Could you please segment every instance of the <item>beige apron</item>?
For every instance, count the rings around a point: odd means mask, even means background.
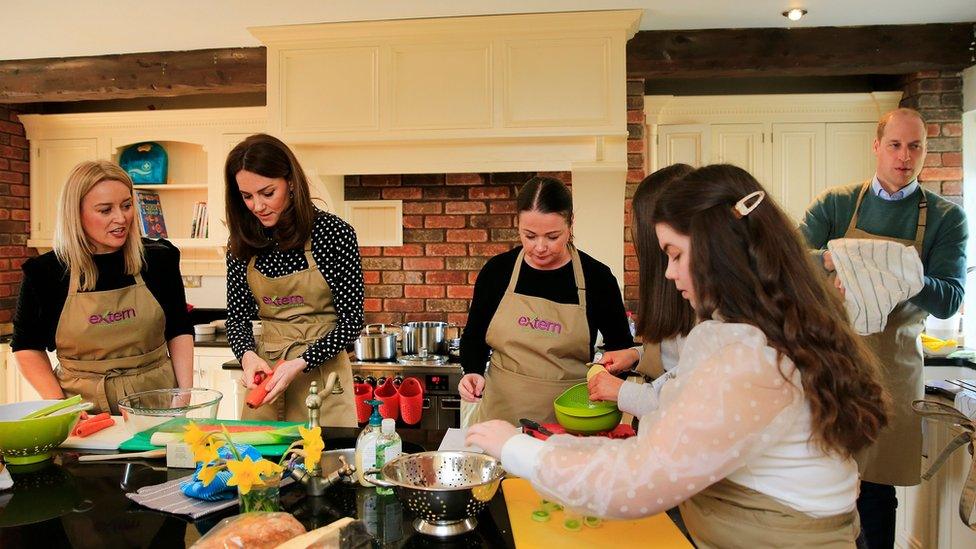
[[[247,268],[247,282],[258,304],[258,317],[262,320],[263,331],[257,343],[257,354],[272,366],[280,360],[289,360],[299,357],[311,344],[325,336],[335,328],[337,320],[331,289],[319,270],[311,252],[310,240],[305,246],[305,256],[308,263],[307,269],[276,278],[266,277],[255,269],[256,257],[252,257]],[[308,411],[305,402],[311,382],[317,381],[321,391],[329,372],[335,372],[343,389],[341,395],[327,395],[320,411],[320,425],[332,427],[357,427],[351,365],[347,354],[342,350],[336,356],[308,373],[299,373],[275,401],[254,410],[244,405],[241,419],[308,422]]]
[[[590,359],[589,327],[586,315],[585,284],[579,255],[574,247],[570,247],[571,259],[578,296],[579,304],[561,304],[543,298],[518,294],[515,290],[524,257],[524,250],[519,253],[509,284],[488,327],[486,341],[492,350],[483,397],[471,421],[475,423],[492,419],[502,419],[517,425],[520,418],[526,418],[545,423],[555,422],[553,400],[570,387],[578,383],[586,383],[586,364]]]
[[[55,373],[66,396],[79,394],[86,400],[94,403],[96,412],[108,411],[118,416],[118,401],[121,397],[141,391],[176,387],[176,379],[165,341],[165,317],[162,309],[145,284],[140,274],[135,275],[135,285],[107,291],[78,292],[78,273],[72,273],[66,300],[58,322],[55,336],[56,352],[59,363]]]
[[[882,383],[891,395],[893,406],[888,425],[873,445],[859,453],[857,457],[862,480],[884,485],[909,486],[920,484],[922,442],[921,419],[913,413],[911,406],[913,401],[924,397],[923,368],[924,360],[919,336],[923,329],[927,312],[906,300],[896,306],[888,316],[886,327],[882,332],[865,336],[864,340],[880,360]],[[860,205],[872,183],[866,182],[860,192],[851,221],[843,238],[880,239],[915,247],[921,258],[926,222],[927,202],[923,190],[919,189],[919,210],[915,240],[900,239],[871,234],[856,227]]]
[[[859,519],[856,511],[824,518],[812,517],[785,505],[764,494],[724,479],[702,491],[679,505],[682,518],[698,549],[724,548],[805,548],[809,547],[828,548],[853,548],[860,529]]]

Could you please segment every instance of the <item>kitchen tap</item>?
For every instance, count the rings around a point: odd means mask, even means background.
[[[326,489],[346,477],[351,476],[355,471],[355,466],[348,464],[343,456],[339,456],[340,468],[324,476],[319,462],[310,470],[293,467],[288,471],[291,477],[305,486],[307,495],[312,496],[322,496]],[[319,410],[324,399],[319,393],[317,382],[313,381],[310,386],[308,396],[305,402],[309,412],[309,419],[306,427],[311,429],[319,425]],[[335,372],[331,372],[326,380],[326,387],[323,392],[327,395],[342,394],[342,389]]]

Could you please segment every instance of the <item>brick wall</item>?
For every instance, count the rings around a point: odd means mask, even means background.
[[[903,80],[903,96],[901,106],[917,109],[927,122],[928,136],[928,152],[925,164],[919,178],[921,185],[962,205],[962,78],[959,72],[927,71],[906,75]]]
[[[28,249],[26,245],[29,234],[29,146],[25,136],[24,127],[20,124],[17,111],[0,104],[0,333],[9,333],[22,275],[20,268],[26,258],[35,254],[34,250]]]
[[[637,260],[631,232],[632,217],[631,200],[638,185],[646,175],[644,169],[645,164],[646,138],[644,134],[645,127],[644,102],[644,79],[629,79],[627,84],[628,156],[628,166],[625,211],[624,282],[624,299],[627,310],[637,313],[638,285]]]
[[[465,325],[477,273],[489,258],[512,248],[518,242],[515,198],[518,188],[537,173],[495,173],[491,174],[446,174],[346,176],[344,184],[346,200],[403,199],[404,243],[399,247],[360,247],[365,285],[365,308],[367,323],[390,323],[423,320],[440,320]],[[567,172],[537,174],[555,177],[570,185],[571,174]]]

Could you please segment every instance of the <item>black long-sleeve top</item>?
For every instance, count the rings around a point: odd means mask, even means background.
[[[461,364],[465,373],[484,374],[491,350],[485,340],[488,326],[498,307],[511,278],[517,257],[522,248],[517,247],[492,258],[484,265],[476,281],[473,297],[461,343]],[[634,345],[617,281],[609,268],[585,253],[579,252],[585,284],[586,314],[589,330],[589,343],[592,350],[598,330],[602,335],[606,350],[624,349]],[[515,289],[516,293],[538,297],[565,304],[577,304],[579,300],[571,262],[555,270],[540,270],[533,268],[524,260]]]
[[[318,211],[314,221],[311,240],[311,254],[331,290],[338,319],[334,329],[308,347],[301,356],[309,365],[303,370],[308,372],[335,356],[358,337],[364,322],[363,302],[364,298],[364,284],[357,240],[354,229],[339,217],[329,213]],[[246,278],[247,262],[235,257],[227,251],[227,300],[228,308],[227,329],[228,343],[239,361],[246,352],[256,350],[251,321],[257,319],[258,306]],[[281,250],[275,247],[256,256],[255,269],[263,275],[272,278],[283,276],[309,268],[303,249]]]
[[[52,251],[26,261],[22,266],[23,276],[14,323],[14,332],[11,344],[12,350],[55,350],[55,335],[59,319],[67,297],[70,273]],[[168,240],[154,240],[143,238],[145,253],[145,264],[141,274],[146,285],[163,310],[165,318],[165,337],[167,341],[184,334],[193,335],[193,330],[186,306],[185,293],[179,267],[180,251]],[[114,290],[133,285],[135,281],[133,276],[125,274],[123,250],[93,256],[98,275],[94,291]]]

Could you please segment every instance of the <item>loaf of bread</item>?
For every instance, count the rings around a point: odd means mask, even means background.
[[[271,513],[258,512],[242,514],[225,519],[193,545],[191,549],[271,549],[306,532],[304,527],[292,514],[283,512]]]

